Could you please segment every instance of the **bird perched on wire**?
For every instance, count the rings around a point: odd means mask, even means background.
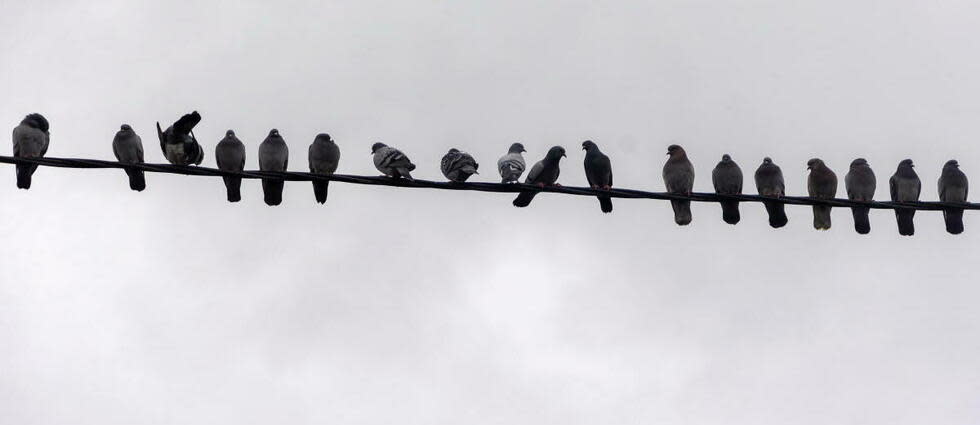
[[[914,170],[914,166],[911,159],[904,159],[899,164],[895,173],[889,180],[891,200],[897,202],[913,202],[918,201],[921,189],[921,182],[917,174]],[[896,208],[895,212],[900,235],[907,236],[914,235],[914,218],[915,210],[910,208]]]
[[[560,146],[555,146],[550,148],[544,159],[534,164],[526,177],[525,183],[536,185],[542,187],[553,185],[558,185],[557,182],[560,172],[559,164],[562,157],[566,157],[565,149]],[[513,205],[517,207],[527,207],[539,191],[521,191],[517,197],[513,200]]]
[[[503,155],[498,161],[497,166],[502,179],[502,183],[517,183],[525,170],[526,164],[524,159],[521,153],[526,151],[524,147],[521,143],[513,143],[510,147],[507,154]]]
[[[465,182],[472,174],[478,174],[477,170],[479,165],[471,155],[465,152],[460,151],[456,148],[452,148],[444,155],[441,161],[440,168],[444,176],[452,182]]]
[[[685,151],[680,145],[670,145],[667,151],[668,159],[663,168],[663,179],[668,193],[688,195],[692,193],[695,174],[693,165],[689,160]],[[690,206],[691,201],[686,199],[670,200],[674,215],[675,223],[682,226],[691,223],[692,217]]]
[[[338,166],[340,157],[340,149],[327,133],[319,133],[309,147],[308,154],[310,172],[314,174],[326,175],[330,175],[334,174]],[[321,204],[325,203],[328,195],[329,181],[325,180],[313,180],[312,184],[316,201]]]
[[[712,171],[712,182],[716,193],[721,194],[734,195],[738,195],[742,194],[743,182],[743,175],[741,169],[731,158],[729,154],[724,154],[721,160]],[[740,220],[739,201],[735,200],[722,200],[720,203],[723,215],[723,221],[729,224],[736,225]]]
[[[130,125],[126,124],[122,124],[115,136],[112,143],[113,152],[117,160],[122,163],[131,164],[140,164],[144,163],[144,152],[140,136],[137,135]],[[139,169],[127,169],[125,171],[129,178],[129,184],[131,189],[135,191],[142,191],[146,188],[144,171]]]
[[[394,178],[404,178],[408,180],[414,180],[410,174],[416,167],[405,154],[396,148],[390,147],[383,143],[377,142],[372,147],[373,160],[376,168],[385,175]]]
[[[756,171],[754,177],[757,188],[758,194],[763,196],[779,198],[785,196],[785,187],[783,175],[779,166],[774,164],[770,157],[765,157],[762,163]],[[774,228],[780,228],[784,226],[788,223],[788,218],[785,213],[785,204],[782,202],[767,200],[763,202],[768,214],[770,226]]]
[[[584,160],[585,173],[589,184],[592,189],[609,190],[613,183],[613,177],[610,160],[607,155],[601,152],[596,144],[590,140],[583,142],[582,147],[586,152]],[[606,213],[612,212],[613,208],[611,197],[607,196],[597,196],[600,206],[601,212]]]
[[[193,128],[201,121],[202,117],[196,110],[191,113],[184,115],[165,130],[161,130],[160,122],[157,122],[157,129],[162,151],[166,159],[171,163],[177,165],[198,165],[202,162],[204,155],[202,148],[193,134]]]
[[[228,129],[225,136],[217,145],[215,151],[215,156],[219,169],[226,171],[242,172],[244,168],[246,156],[246,149],[244,145],[236,136],[235,131]],[[241,200],[241,186],[242,178],[237,176],[222,176],[226,189],[228,202],[237,202]]]
[[[863,158],[857,158],[850,164],[850,168],[848,172],[845,176],[845,188],[849,199],[855,201],[872,201],[876,188],[876,179],[874,174],[867,161]],[[854,222],[855,230],[858,234],[868,234],[871,230],[869,218],[869,207],[851,207]]]
[[[24,158],[38,158],[44,156],[48,148],[50,136],[48,120],[40,114],[33,113],[28,115],[14,128],[12,136],[13,140],[13,153],[15,157]],[[32,177],[38,166],[37,164],[16,164],[17,188],[22,189],[30,189]]]
[[[268,171],[283,172],[287,170],[288,164],[288,148],[284,140],[279,133],[277,129],[272,129],[259,148],[259,166],[261,171]],[[262,178],[262,184],[265,203],[270,206],[280,205],[282,201],[282,194],[284,186],[284,180],[275,178]]]
[[[968,181],[966,176],[959,168],[959,163],[955,160],[949,160],[945,164],[938,182],[939,197],[941,202],[948,203],[963,203],[967,201],[968,191]],[[958,234],[962,233],[964,229],[962,220],[963,212],[963,208],[944,208],[943,213],[947,231],[951,234]]]
[[[824,161],[818,158],[812,158],[807,163],[807,168],[810,172],[808,178],[808,192],[810,197],[822,199],[835,199],[838,185],[836,174],[826,165]],[[825,205],[812,205],[814,218],[813,224],[815,229],[820,230],[829,230],[831,227],[831,211],[832,207]]]

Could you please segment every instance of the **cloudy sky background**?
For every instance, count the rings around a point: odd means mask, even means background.
[[[30,192],[15,189],[13,166],[0,191],[0,420],[10,424],[430,423],[973,424],[980,418],[980,314],[976,264],[980,219],[968,212],[963,236],[946,235],[940,213],[919,213],[915,238],[899,238],[891,211],[873,211],[871,235],[855,235],[848,210],[834,209],[832,230],[817,233],[808,207],[788,207],[789,226],[772,231],[760,204],[743,205],[740,225],[725,225],[717,204],[694,204],[694,224],[680,229],[664,201],[618,200],[611,215],[602,215],[593,198],[541,194],[527,210],[513,208],[510,195],[332,184],[327,206],[315,204],[309,183],[288,183],[283,206],[265,207],[258,182],[245,182],[241,204],[226,203],[221,179],[147,174],[148,190],[132,193],[121,170],[39,169]],[[29,112],[42,112],[51,122],[50,156],[112,159],[111,138],[122,122],[142,134],[148,162],[164,162],[152,127],[196,108],[205,118],[195,131],[208,150],[204,165],[214,166],[213,147],[231,127],[248,147],[247,168],[257,168],[257,146],[271,127],[279,128],[291,150],[290,169],[306,170],[306,148],[319,131],[331,133],[343,151],[338,173],[375,175],[369,145],[380,140],[403,149],[418,165],[418,178],[442,179],[437,162],[450,146],[469,151],[484,165],[480,180],[496,181],[495,161],[513,141],[523,141],[533,162],[554,144],[568,148],[561,184],[585,185],[580,141],[592,138],[612,158],[617,186],[663,191],[660,175],[667,144],[683,144],[697,168],[696,191],[711,191],[710,169],[728,152],[749,176],[766,155],[783,167],[789,194],[805,193],[805,162],[821,156],[841,179],[853,157],[867,157],[879,177],[878,199],[887,198],[887,180],[901,159],[912,158],[923,181],[923,200],[933,200],[942,163],[956,157],[967,175],[980,179],[980,64],[976,52],[980,7],[969,1],[834,1],[486,2],[417,1],[281,2],[0,2],[0,120],[12,128]]]

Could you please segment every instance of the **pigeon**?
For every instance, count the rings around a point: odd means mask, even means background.
[[[242,172],[244,168],[246,155],[246,149],[244,145],[236,136],[234,130],[228,130],[225,137],[217,144],[215,151],[215,156],[219,169],[226,171]],[[226,187],[227,195],[228,202],[237,202],[241,200],[241,186],[242,178],[235,176],[223,176],[224,183]]]
[[[695,174],[693,166],[687,157],[686,153],[683,148],[678,145],[670,145],[667,152],[668,158],[663,168],[663,179],[668,193],[690,195],[693,189],[693,185]],[[671,200],[671,204],[674,211],[675,223],[679,225],[687,225],[692,221],[692,217],[690,207],[691,200]]]
[[[117,160],[122,163],[135,164],[140,164],[144,163],[144,152],[141,139],[128,124],[123,124],[115,136],[112,143],[113,152]],[[129,176],[129,184],[131,189],[135,191],[141,191],[146,188],[144,171],[139,169],[125,169],[126,174]]]
[[[314,174],[330,175],[334,174],[338,166],[340,157],[340,149],[327,133],[320,133],[315,138],[308,150],[309,164],[310,172]],[[325,204],[328,194],[329,180],[313,180],[312,184],[316,201],[321,204]]]
[[[785,188],[783,176],[780,167],[773,163],[770,157],[765,157],[762,164],[757,169],[754,176],[759,196],[763,196],[779,198],[785,196]],[[780,228],[784,226],[788,223],[788,219],[785,213],[785,203],[776,201],[766,200],[763,202],[768,214],[770,226],[774,228]]]
[[[44,157],[48,148],[50,138],[48,121],[40,114],[33,113],[26,116],[13,131],[13,153],[15,157],[30,158]],[[38,166],[37,164],[16,164],[17,188],[22,189],[30,189],[32,177]]]
[[[397,149],[379,142],[372,146],[373,161],[377,169],[385,175],[394,178],[404,178],[411,181],[413,179],[410,174],[416,167],[404,153]]]
[[[550,148],[544,159],[536,163],[529,172],[525,180],[525,184],[533,184],[541,187],[555,185],[560,173],[559,163],[562,157],[566,157],[565,149],[560,146],[555,146]],[[539,191],[521,191],[517,197],[513,200],[513,205],[517,207],[527,207]]]
[[[960,170],[957,160],[949,160],[945,164],[938,182],[939,197],[941,202],[948,203],[963,203],[967,201],[968,189],[968,181],[966,175]],[[943,213],[947,232],[954,235],[962,233],[964,229],[962,220],[963,208],[944,208]]]
[[[876,188],[876,180],[875,175],[865,159],[863,158],[857,158],[850,164],[850,168],[845,177],[845,186],[847,193],[849,199],[855,201],[872,201]],[[867,234],[870,232],[869,207],[851,207],[855,229],[858,234]]]
[[[165,158],[171,163],[177,165],[198,165],[202,162],[204,155],[202,148],[192,133],[193,128],[201,121],[202,117],[197,111],[184,115],[163,132],[158,121],[157,126],[158,135]]]
[[[891,200],[897,202],[911,202],[918,201],[921,189],[921,182],[917,174],[914,170],[914,166],[911,159],[905,159],[900,162],[896,171],[889,181]],[[915,209],[897,208],[895,211],[900,235],[909,236],[914,235],[914,225],[913,221]]]
[[[518,183],[520,177],[523,173],[526,167],[526,163],[521,153],[526,151],[521,143],[515,143],[510,146],[508,153],[499,159],[497,164],[499,172],[502,178],[502,183]]]
[[[441,161],[440,167],[443,174],[446,178],[453,182],[465,182],[472,174],[478,174],[477,170],[479,165],[471,155],[465,152],[460,151],[452,147],[443,157]]]
[[[597,145],[589,139],[582,144],[583,148],[586,152],[584,160],[585,173],[589,184],[592,189],[609,190],[613,183],[613,177],[610,160],[607,155],[601,152]],[[609,213],[613,209],[611,197],[607,196],[597,196],[602,213]]]
[[[743,180],[743,175],[741,169],[731,158],[729,154],[724,154],[721,160],[716,166],[712,172],[712,181],[716,193],[721,194],[738,195],[742,194]],[[724,222],[734,225],[740,222],[739,201],[735,200],[724,200],[720,202],[722,210]]]
[[[283,172],[287,170],[288,162],[288,148],[284,140],[280,135],[277,129],[272,129],[259,148],[259,166],[261,171],[270,171]],[[266,178],[262,178],[262,184],[265,203],[270,206],[275,206],[281,204],[284,185],[284,179]]]
[[[814,158],[807,161],[807,168],[810,172],[808,178],[808,192],[810,197],[822,199],[835,199],[838,185],[836,174],[820,159]],[[825,205],[813,205],[813,209],[814,219],[813,224],[815,229],[820,230],[829,230],[831,227],[831,211],[832,207]]]

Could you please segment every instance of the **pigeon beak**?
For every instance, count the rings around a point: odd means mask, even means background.
[[[567,158],[566,154],[564,153],[563,152],[562,157],[566,157]]]

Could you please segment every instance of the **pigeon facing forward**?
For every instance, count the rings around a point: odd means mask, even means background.
[[[763,196],[779,198],[785,196],[785,188],[783,175],[779,166],[775,164],[769,157],[765,157],[762,164],[757,169],[754,176],[755,181],[759,195]],[[779,228],[785,226],[788,222],[788,218],[785,213],[785,204],[782,202],[767,200],[763,202],[768,214],[770,226],[774,228]]]
[[[921,189],[921,182],[917,174],[914,170],[914,166],[911,159],[905,159],[900,162],[896,171],[889,181],[891,200],[897,202],[913,202],[918,201]],[[909,209],[899,208],[895,210],[900,235],[907,236],[914,235],[914,220],[915,209]]]
[[[377,169],[385,175],[394,178],[404,178],[411,181],[413,179],[410,172],[417,168],[404,153],[397,149],[379,142],[372,146],[373,161]]]
[[[849,199],[855,201],[872,201],[876,188],[876,180],[875,175],[865,159],[863,158],[857,158],[850,164],[850,168],[845,177],[845,186],[847,193]],[[851,207],[856,232],[860,234],[867,234],[870,232],[869,207]]]
[[[502,178],[502,183],[517,183],[525,170],[526,164],[524,159],[521,153],[526,151],[524,147],[521,143],[515,143],[510,146],[508,153],[499,159],[497,164],[499,172]]]
[[[460,151],[455,148],[451,148],[443,157],[441,161],[440,167],[443,174],[446,178],[453,182],[465,182],[472,174],[478,174],[477,170],[479,165],[471,155],[465,152]]]
[[[584,160],[585,173],[589,184],[592,189],[609,190],[613,183],[613,176],[611,168],[611,163],[607,155],[601,152],[596,144],[589,139],[582,144],[583,148],[586,152]],[[600,208],[603,213],[608,213],[612,211],[613,207],[611,197],[607,196],[597,196],[600,204]]]
[[[716,166],[712,172],[712,180],[715,192],[719,194],[738,195],[742,194],[743,182],[743,175],[741,169],[731,158],[729,154],[724,154],[721,160]],[[734,225],[740,222],[739,201],[735,200],[724,200],[720,202],[722,210],[724,222]]]
[[[226,171],[232,171],[239,172],[243,171],[246,157],[246,150],[244,145],[236,136],[234,130],[228,130],[225,137],[217,144],[215,151],[215,156],[219,169]],[[237,202],[241,200],[241,194],[240,190],[241,186],[242,178],[235,176],[223,176],[223,180],[226,187],[228,202]]]
[[[542,187],[556,185],[560,172],[559,163],[562,157],[566,157],[565,149],[560,146],[555,146],[550,148],[545,158],[538,162],[532,167],[527,176],[525,182],[527,184],[533,184]],[[513,205],[517,207],[527,207],[536,195],[538,191],[521,191],[517,197],[513,200]]]
[[[123,124],[115,136],[112,143],[113,152],[117,160],[122,163],[133,164],[140,164],[144,163],[144,152],[140,137],[135,132],[129,124]],[[144,171],[139,169],[125,169],[126,174],[128,175],[130,188],[135,191],[142,191],[146,188]]]
[[[198,165],[202,162],[204,155],[202,148],[192,133],[193,128],[201,121],[202,117],[196,110],[191,113],[184,115],[164,131],[162,131],[159,122],[157,122],[157,129],[162,151],[166,159],[171,163],[177,165],[188,165],[193,164]]]
[[[836,195],[838,183],[836,175],[821,159],[815,158],[807,161],[807,167],[810,172],[808,178],[808,192],[810,197],[822,199],[834,199]],[[832,207],[825,205],[813,205],[813,209],[814,219],[813,224],[815,229],[820,230],[829,230],[831,227],[831,211]]]
[[[663,168],[663,179],[668,193],[690,195],[693,189],[693,184],[695,175],[693,166],[687,157],[686,153],[682,147],[678,145],[670,145],[667,152],[668,158]],[[674,212],[675,223],[679,225],[688,225],[692,220],[692,216],[690,206],[691,200],[671,200],[671,204]]]
[[[968,191],[968,181],[966,176],[959,168],[957,160],[949,160],[945,164],[938,182],[939,197],[941,202],[948,203],[963,203],[967,201]],[[947,232],[951,234],[960,234],[964,230],[962,218],[964,209],[960,208],[945,208],[943,211]]]
[[[13,151],[14,157],[27,158],[38,158],[44,156],[48,148],[50,138],[48,121],[40,114],[33,113],[26,116],[13,131]],[[22,189],[30,189],[32,177],[38,166],[37,164],[16,164],[17,188]]]
[[[277,129],[272,129],[265,140],[260,144],[259,151],[259,166],[261,171],[270,171],[283,172],[287,170],[288,164],[288,148],[284,140],[280,135]],[[262,178],[262,184],[265,203],[270,206],[280,205],[282,201],[282,194],[284,187],[284,179]]]
[[[338,166],[340,157],[340,149],[327,133],[319,133],[309,147],[308,155],[310,172],[314,174],[329,175],[334,174]],[[328,194],[329,180],[313,180],[312,184],[316,201],[321,204],[325,204]]]

